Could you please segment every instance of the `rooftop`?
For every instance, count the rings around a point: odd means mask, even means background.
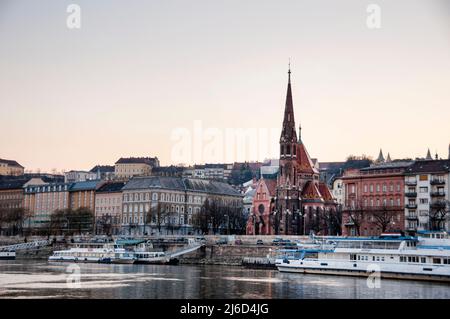
[[[125,182],[110,182],[112,183],[107,183],[98,188],[96,192],[98,193],[115,192],[121,192],[122,189],[125,184]]]
[[[369,167],[362,168],[359,170],[363,171],[366,171],[382,169],[401,168],[406,168],[410,166],[415,162],[411,161],[406,161],[400,160],[398,161],[386,162],[378,164],[373,164]]]
[[[175,177],[152,176],[148,177],[134,177],[124,186],[122,190],[149,189],[154,188],[188,191],[193,191],[206,193],[223,195],[240,196],[240,193],[228,184],[211,180],[187,178]]]
[[[0,163],[7,164],[9,166],[14,166],[23,168],[22,164],[21,166],[17,161],[12,160],[2,159],[0,157]]]
[[[147,164],[153,166],[159,166],[155,164],[157,164],[158,158],[156,157],[131,157],[127,158],[121,158],[114,164]]]
[[[99,186],[101,181],[99,180],[90,180],[88,181],[78,182],[72,183],[69,189],[69,191],[75,191],[90,190],[94,190]]]
[[[418,160],[414,162],[414,164],[407,168],[406,173],[410,174],[417,173],[443,173],[450,172],[450,160]]]
[[[100,173],[114,172],[115,170],[114,166],[106,165],[97,165],[91,169],[90,172],[98,173],[96,172],[100,171]]]

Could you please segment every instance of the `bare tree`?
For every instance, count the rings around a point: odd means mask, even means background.
[[[446,200],[446,201],[442,200],[437,202],[433,203],[431,208],[429,211],[429,218],[430,230],[439,231],[444,230],[445,226],[445,223],[450,213],[450,201]]]
[[[356,235],[359,236],[361,235],[361,227],[364,220],[366,211],[365,208],[359,200],[357,203],[355,203],[349,207],[347,211],[349,219],[349,222],[353,223],[353,225],[356,231]]]
[[[111,235],[112,227],[112,217],[110,214],[107,214],[103,215],[98,219],[96,223],[97,225],[97,233],[100,229],[100,233],[105,234],[109,236]]]
[[[168,210],[164,208],[163,204],[159,203],[156,205],[151,207],[148,213],[147,214],[147,219],[149,220],[156,225],[157,228],[159,233],[161,233],[161,229],[162,227],[165,223],[166,218],[169,214]]]
[[[395,209],[390,208],[385,205],[382,206],[382,207],[374,209],[374,210],[370,212],[374,219],[373,224],[377,226],[381,231],[382,233],[386,231],[392,223],[396,213]]]

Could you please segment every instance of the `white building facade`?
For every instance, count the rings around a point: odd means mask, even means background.
[[[228,184],[206,180],[171,177],[152,176],[148,177],[136,177],[130,180],[122,189],[122,235],[186,235],[195,234],[194,219],[195,214],[199,213],[203,204],[207,198],[219,199],[222,204],[232,206],[242,206],[242,196]]]
[[[418,160],[408,169],[405,175],[405,228],[408,233],[413,234],[419,232],[435,230],[450,230],[449,194],[450,190],[449,186],[450,178],[450,160]]]

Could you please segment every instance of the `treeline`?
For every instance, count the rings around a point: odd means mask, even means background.
[[[23,208],[0,208],[0,234],[4,235],[9,236],[23,235],[24,231],[24,222],[28,219],[30,215],[29,211]]]
[[[214,234],[220,233],[231,234],[245,234],[246,224],[247,220],[242,211],[242,207],[236,207],[223,205],[218,201],[214,199],[207,199],[202,206],[200,212],[194,215],[193,222],[193,227],[205,235],[211,232]]]

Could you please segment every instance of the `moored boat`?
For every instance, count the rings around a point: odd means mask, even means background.
[[[308,249],[286,250],[280,251],[281,255],[276,258],[276,267],[282,272],[342,275],[357,276],[368,276],[374,273],[378,273],[383,278],[411,279],[437,281],[450,281],[450,248],[446,242],[433,241],[434,245],[429,245],[429,240],[415,237],[396,235],[391,234],[377,237],[363,238],[339,238],[327,239],[321,246]]]
[[[109,263],[132,264],[135,260],[134,252],[124,249],[122,246],[115,243],[78,243],[66,250],[56,251],[48,258],[49,261],[68,262],[76,262]]]
[[[15,260],[16,255],[15,251],[0,251],[0,260]]]

